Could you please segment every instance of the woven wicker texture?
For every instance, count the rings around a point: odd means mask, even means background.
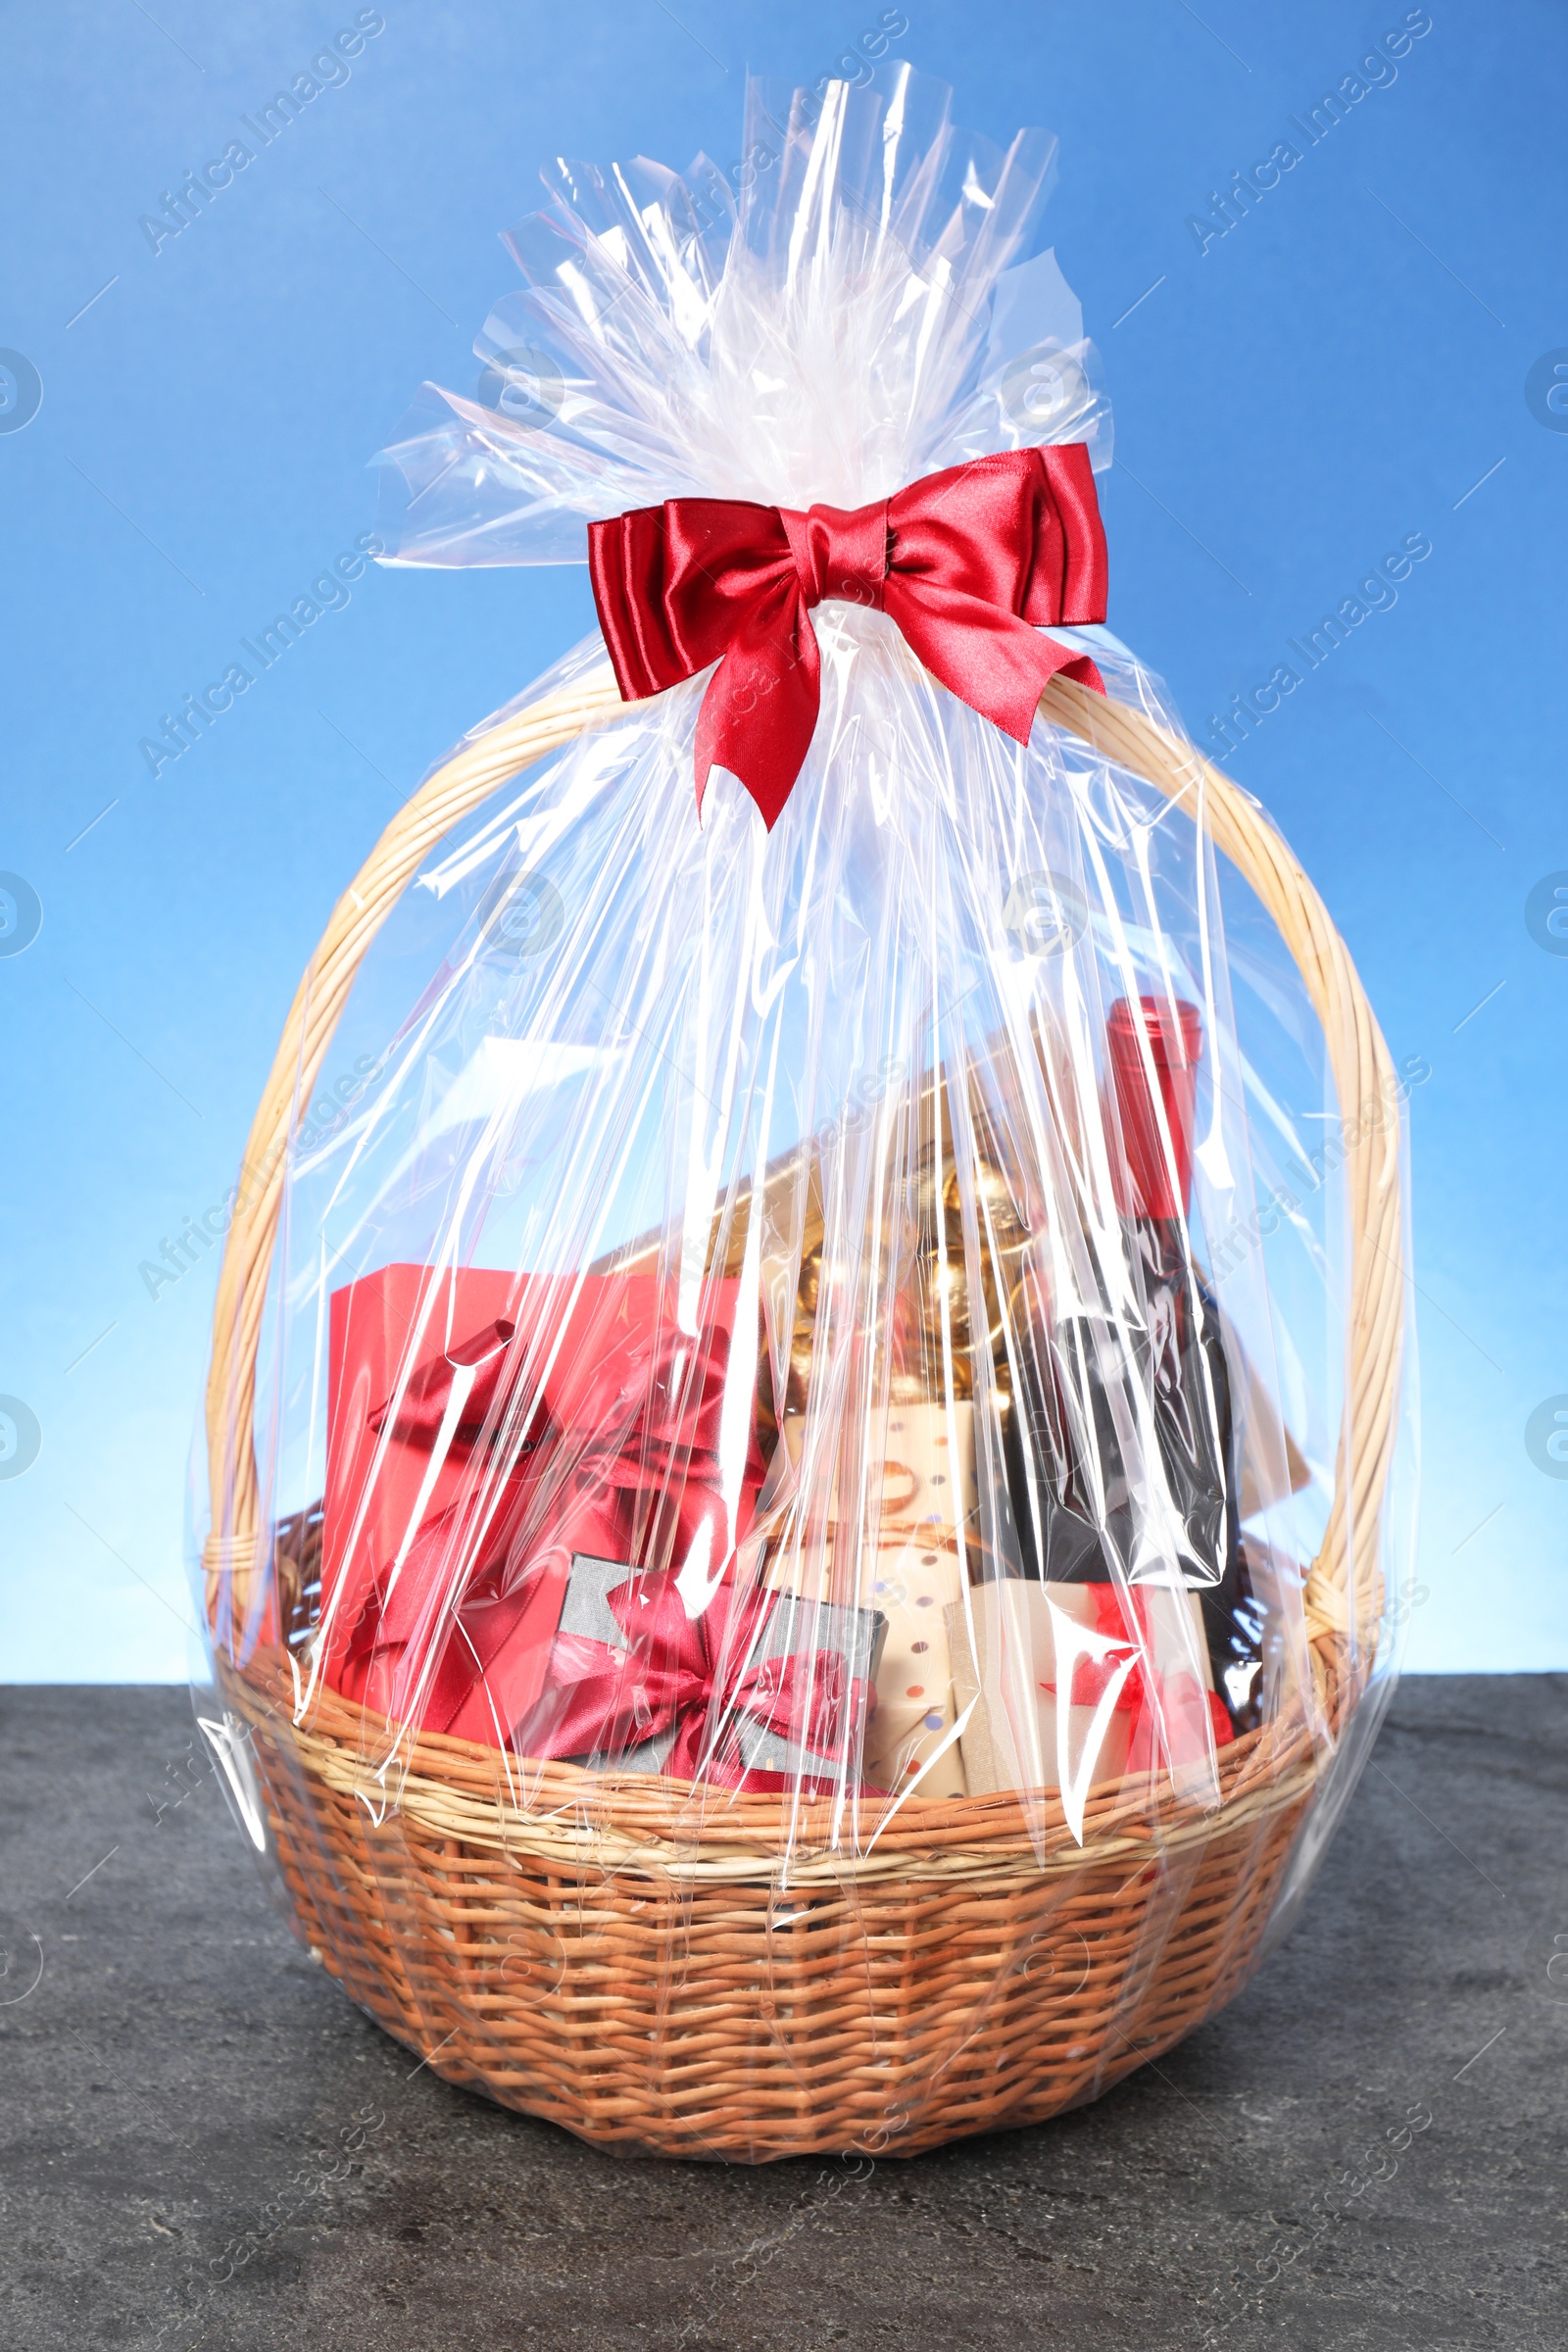
[[[1382,1606],[1380,1521],[1397,1422],[1404,1282],[1396,1127],[1380,1115],[1348,1153],[1349,1263],[1346,1397],[1334,1506],[1304,1592],[1314,1670],[1313,1725],[1293,1711],[1222,1751],[1218,1810],[1151,1799],[1144,1782],[1096,1789],[1077,1844],[1054,1795],[906,1802],[862,1823],[857,1856],[830,1850],[828,1825],[763,1796],[697,1797],[679,1785],[530,1766],[447,1738],[409,1738],[395,1788],[365,1761],[389,1746],[386,1728],[323,1690],[297,1723],[290,1662],[276,1649],[219,1666],[227,1705],[249,1728],[276,1854],[303,1935],[361,2004],[444,2075],[621,2151],[761,2159],[847,2147],[908,2154],[968,2132],[1035,2121],[1089,2098],[1185,2034],[1246,1981],[1328,1742],[1342,1733],[1371,1672]],[[419,861],[455,823],[523,766],[624,709],[607,668],[473,740],[405,806],[337,907],[297,995],[246,1149],[249,1187],[231,1227],[220,1276],[207,1411],[215,1529],[205,1552],[211,1611],[225,1588],[239,1615],[265,1573],[297,1607],[311,1585],[319,1526],[263,1531],[253,1438],[257,1351],[291,1129],[309,1099],[362,957]],[[1391,1100],[1395,1074],[1351,961],[1307,877],[1259,810],[1218,771],[1140,713],[1057,678],[1042,699],[1042,713],[1189,808],[1256,892],[1294,954],[1319,1019],[1348,1131],[1364,1104]]]

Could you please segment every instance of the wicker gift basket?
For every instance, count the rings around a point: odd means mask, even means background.
[[[714,1802],[690,1778],[442,1732],[415,1709],[394,1721],[368,1686],[349,1696],[310,1663],[322,1607],[322,1506],[273,1511],[274,1472],[258,1456],[259,1360],[288,1208],[292,1147],[367,955],[425,859],[513,780],[627,723],[624,684],[602,662],[576,672],[472,738],[406,803],[338,905],[297,994],[251,1134],[220,1278],[205,1419],[213,1516],[201,1556],[217,1690],[208,1726],[254,1841],[275,1864],[300,1936],[357,2002],[443,2076],[620,2152],[760,2160],[846,2148],[910,2155],[959,2135],[1038,2121],[1092,2097],[1188,2034],[1243,1984],[1324,1842],[1307,1822],[1332,1823],[1387,1679],[1386,1515],[1399,1424],[1404,1270],[1396,1073],[1347,950],[1304,872],[1255,804],[1158,716],[1061,673],[1038,696],[1039,726],[1159,795],[1236,869],[1279,930],[1320,1029],[1335,1101],[1357,1134],[1344,1160],[1346,1354],[1333,1492],[1295,1599],[1302,1664],[1259,1721],[1241,1718],[1196,1778],[1130,1770],[1083,1788],[1002,1787],[977,1794],[858,1788],[847,1834],[845,1785],[731,1783]],[[708,1274],[739,1269],[749,1226],[744,1190],[705,1243]]]

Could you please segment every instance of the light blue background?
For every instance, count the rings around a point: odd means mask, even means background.
[[[371,573],[181,760],[151,781],[136,746],[374,520],[367,465],[424,377],[472,386],[471,338],[514,274],[495,235],[534,208],[542,157],[738,155],[745,68],[811,82],[883,15],[859,0],[679,0],[564,8],[385,0],[385,31],[204,214],[154,257],[137,221],[358,13],[354,5],[54,4],[3,10],[0,344],[27,355],[44,384],[39,414],[0,441],[8,693],[0,859],[42,898],[41,934],[0,966],[7,1078],[0,1387],[37,1414],[43,1448],[26,1474],[0,1482],[0,1677],[177,1679],[186,1667],[181,1503],[213,1287],[211,1259],[151,1299],[136,1267],[227,1190],[292,989],[338,892],[430,761],[588,628],[584,572]],[[1111,624],[1167,677],[1196,733],[1410,531],[1432,538],[1432,558],[1257,729],[1232,768],[1274,811],[1347,935],[1395,1051],[1432,1063],[1412,1102],[1424,1437],[1420,1578],[1407,1662],[1439,1670],[1568,1666],[1563,1560],[1568,1490],[1526,1452],[1527,1417],[1568,1385],[1562,1185],[1568,960],[1535,944],[1524,919],[1531,885],[1568,864],[1562,750],[1568,440],[1526,406],[1531,364],[1568,343],[1564,272],[1568,28],[1559,6],[1433,2],[1431,32],[1230,233],[1200,252],[1186,220],[1348,72],[1403,6],[1124,0],[1117,8],[910,4],[899,53],[956,85],[958,119],[1004,141],[1021,120],[1060,133],[1063,171],[1049,232],[1106,362],[1119,462],[1102,488],[1112,554]]]

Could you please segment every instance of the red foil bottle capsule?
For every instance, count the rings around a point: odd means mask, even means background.
[[[1137,1000],[1120,999],[1112,1005],[1106,1024],[1107,1063],[1122,1135],[1125,1172],[1131,1195],[1125,1212],[1163,1224],[1184,1218],[1190,1205],[1198,1069],[1202,1050],[1202,1019],[1197,1004],[1144,995]]]

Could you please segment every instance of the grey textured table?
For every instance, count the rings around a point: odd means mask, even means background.
[[[1568,1676],[1406,1682],[1300,1923],[1231,2010],[1091,2109],[908,2162],[799,2163],[759,2170],[619,2163],[445,2085],[358,2013],[284,1930],[190,1738],[188,1702],[179,1690],[25,1689],[0,1692],[5,1977],[0,1982],[0,2340],[14,2347],[318,2348],[667,2347],[676,2352],[815,2352],[815,2347],[1563,2347],[1568,2341],[1563,2277],[1565,2060],[1568,2055],[1568,1889],[1563,1874]]]

